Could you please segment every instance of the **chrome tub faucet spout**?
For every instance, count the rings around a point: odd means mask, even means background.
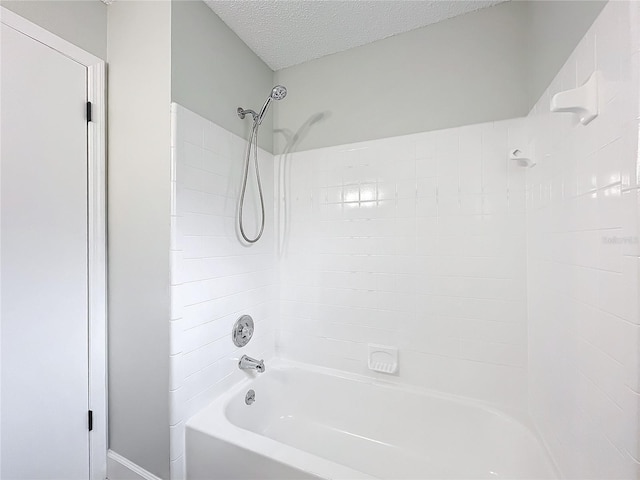
[[[260,373],[264,372],[265,370],[264,360],[257,360],[253,358],[246,355],[243,355],[240,360],[238,365],[240,369],[245,370],[254,370]]]

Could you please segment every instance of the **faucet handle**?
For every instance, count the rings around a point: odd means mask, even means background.
[[[261,359],[255,368],[257,372],[262,373],[264,372],[266,368],[264,364],[264,361],[265,360]]]
[[[254,323],[252,317],[248,315],[242,315],[235,323],[232,332],[232,339],[234,344],[238,347],[244,347],[251,339],[254,332]]]

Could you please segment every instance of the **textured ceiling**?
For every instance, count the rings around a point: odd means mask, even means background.
[[[280,69],[330,54],[342,51],[400,33],[431,24],[459,15],[500,3],[504,0],[341,0],[205,0],[212,10],[264,61],[274,70]]]

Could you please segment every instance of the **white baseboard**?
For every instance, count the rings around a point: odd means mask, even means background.
[[[107,480],[161,480],[160,478],[115,452],[110,449],[107,454]]]

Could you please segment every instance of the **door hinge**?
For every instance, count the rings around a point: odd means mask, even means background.
[[[92,104],[91,102],[87,102],[86,107],[86,114],[87,122],[92,122]]]
[[[93,413],[90,409],[88,412],[88,430],[91,431],[93,430]]]

